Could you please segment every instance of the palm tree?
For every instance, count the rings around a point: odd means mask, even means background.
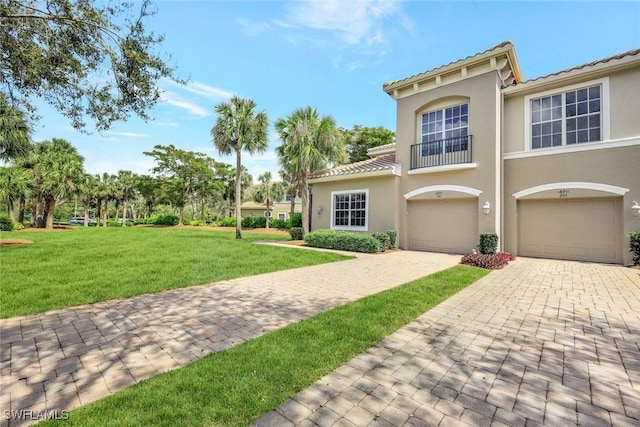
[[[11,106],[4,95],[0,93],[0,160],[10,160],[27,155],[31,148],[31,130],[26,120],[22,111]]]
[[[284,195],[284,188],[281,183],[275,183],[271,181],[272,173],[267,171],[259,176],[260,185],[254,195],[254,200],[258,202],[263,202],[266,206],[266,228],[269,228],[270,211],[271,211],[270,207],[273,201],[282,199]]]
[[[256,103],[252,100],[234,96],[229,101],[216,105],[215,110],[217,117],[216,123],[211,130],[214,144],[222,155],[236,153],[236,182],[235,203],[236,225],[236,239],[241,239],[241,201],[242,197],[241,178],[242,169],[241,152],[245,151],[251,154],[265,151],[268,144],[267,134],[268,130],[268,117],[265,111],[256,112]]]
[[[92,175],[85,173],[82,178],[77,187],[80,198],[83,205],[84,211],[84,227],[88,227],[89,223],[89,208],[92,200],[97,197],[98,191],[98,182],[97,178]]]
[[[108,206],[109,200],[113,199],[117,193],[116,180],[116,176],[105,172],[99,180],[98,189],[98,205],[100,205],[102,200],[104,203],[103,221],[103,226],[106,227],[108,219]]]
[[[78,154],[77,149],[64,139],[54,138],[50,141],[45,141],[35,144],[34,148],[29,160],[33,168],[37,194],[37,227],[42,228],[43,224],[48,229],[53,229],[53,223],[56,201],[77,192],[78,183],[82,181],[83,173],[83,157]]]
[[[289,172],[283,167],[279,172],[279,173],[283,180],[283,186],[285,194],[289,196],[290,200],[290,215],[293,215],[295,212],[295,208],[296,198],[300,195],[298,187],[298,180],[295,176],[293,172]]]
[[[32,182],[26,169],[18,165],[13,165],[5,167],[0,167],[0,200],[6,204],[8,215],[12,221],[15,221],[15,217],[14,208],[15,202],[22,200],[31,190],[32,186]]]
[[[304,233],[309,232],[309,191],[307,183],[310,174],[326,168],[329,163],[334,163],[340,160],[343,151],[337,137],[338,132],[335,121],[332,117],[327,115],[320,118],[316,110],[308,106],[296,110],[284,119],[278,119],[275,123],[275,127],[283,144],[277,148],[279,159],[279,164],[296,180],[302,200],[302,220]]]
[[[135,184],[136,180],[136,175],[130,171],[126,171],[120,170],[117,176],[118,194],[122,197],[123,201],[122,227],[126,227],[127,204],[129,199],[132,195],[132,189]]]

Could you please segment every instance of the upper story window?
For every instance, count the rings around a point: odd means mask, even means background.
[[[351,191],[340,191],[332,192],[331,229],[356,230],[366,231],[368,226],[367,224],[368,208],[368,190],[355,190]]]
[[[467,149],[468,123],[468,104],[463,104],[427,112],[422,115],[421,139],[423,156],[438,154],[443,152],[461,151]]]
[[[607,138],[607,113],[606,109],[607,101],[607,80],[572,86],[563,90],[530,96],[525,99],[529,110],[528,116],[529,122],[528,126],[529,134],[528,141],[530,149],[538,149],[601,141]]]
[[[285,201],[287,202],[291,202],[291,196],[290,194],[286,194],[285,197]]]

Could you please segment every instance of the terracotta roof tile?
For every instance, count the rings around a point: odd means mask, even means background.
[[[634,49],[629,51],[611,56],[567,69],[556,72],[542,76],[530,79],[523,82],[512,85],[512,86],[516,86],[544,79],[566,73],[594,66],[612,61],[621,59],[632,56],[640,55],[640,49]]]
[[[378,156],[374,158],[355,163],[337,166],[337,167],[316,173],[310,176],[310,179],[347,175],[358,174],[377,171],[388,170],[392,170],[396,164],[395,157],[395,153]]]
[[[377,154],[384,154],[391,151],[395,152],[396,147],[396,143],[395,142],[387,144],[371,148],[366,151],[369,156],[373,156]]]
[[[454,65],[454,64],[463,62],[477,56],[479,56],[491,51],[510,45],[512,43],[509,41],[503,41],[503,42],[486,50],[466,57],[432,69],[424,71],[408,77],[400,79],[387,82],[383,83],[383,88],[401,82],[405,81],[410,80],[424,74],[430,73],[439,69],[445,68]]]

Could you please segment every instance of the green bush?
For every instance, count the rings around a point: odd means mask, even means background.
[[[371,234],[372,236],[373,237],[379,241],[382,249],[383,252],[391,247],[391,240],[389,236],[386,232],[376,232]]]
[[[204,226],[206,225],[206,221],[202,220],[193,220],[189,222],[189,225],[194,226]]]
[[[371,253],[382,251],[382,246],[378,240],[370,234],[356,233],[344,231],[328,230],[316,230],[305,235],[304,239],[307,245],[314,247],[360,252]]]
[[[179,217],[175,215],[169,214],[165,215],[161,215],[155,218],[155,220],[152,224],[159,225],[177,225],[179,222]]]
[[[214,225],[218,227],[235,227],[236,225],[236,218],[234,217],[226,217],[216,222]]]
[[[629,234],[630,244],[629,248],[632,255],[632,258],[634,265],[640,265],[640,231],[634,231]]]
[[[21,222],[15,221],[13,223],[13,230],[20,230],[24,229],[24,225]]]
[[[304,235],[302,227],[291,227],[289,231],[289,232],[291,236],[292,240],[302,240]]]
[[[0,215],[0,231],[11,231],[14,229],[13,222],[8,216],[4,215]]]
[[[113,220],[109,219],[108,221],[107,219],[107,227],[120,227],[123,225],[116,220]]]
[[[300,213],[292,213],[290,219],[291,227],[302,227],[302,214]]]
[[[396,230],[389,230],[385,233],[389,236],[390,242],[390,248],[397,248],[398,246],[398,241],[397,237],[398,233]]]
[[[498,242],[498,235],[494,233],[481,233],[479,243],[479,252],[482,254],[494,254],[497,252]]]
[[[288,225],[287,227],[288,223],[286,220],[277,219],[275,218],[271,218],[269,222],[269,226],[272,228],[282,229],[286,229],[291,228],[289,222],[289,227]]]
[[[241,224],[242,228],[265,228],[266,226],[266,218],[264,217],[245,217],[247,218],[242,218]],[[235,226],[235,221],[234,224]]]

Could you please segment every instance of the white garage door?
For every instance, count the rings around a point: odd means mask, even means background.
[[[409,230],[408,245],[409,249],[414,250],[454,253],[468,253],[477,247],[478,234],[477,229],[478,200],[474,198],[468,199],[453,199],[412,201],[408,202]]]
[[[621,238],[621,216],[622,212],[620,199],[584,199],[580,200],[540,200],[522,201],[518,202],[520,255],[525,256],[614,263],[622,263]]]

